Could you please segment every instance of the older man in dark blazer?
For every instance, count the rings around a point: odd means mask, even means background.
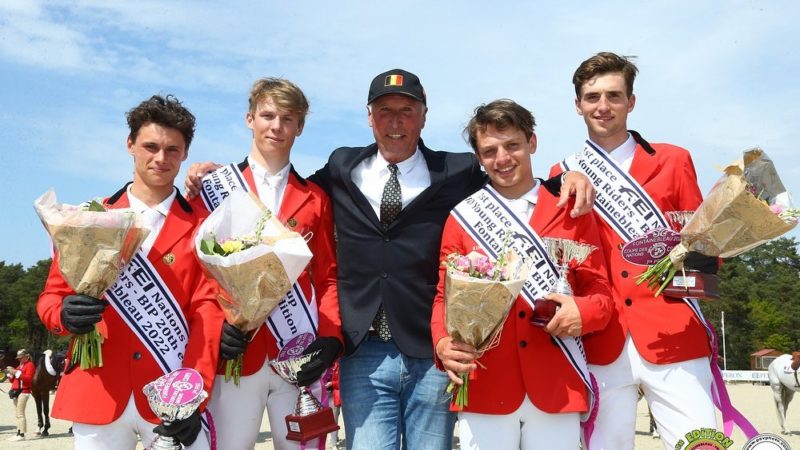
[[[426,147],[420,136],[426,117],[426,95],[417,76],[404,70],[394,69],[376,76],[371,84],[368,97],[368,117],[376,142],[366,147],[343,147],[334,151],[326,165],[310,178],[328,192],[332,199],[337,233],[338,285],[345,353],[340,366],[340,386],[348,449],[399,448],[402,440],[408,449],[450,449],[455,416],[448,412],[449,400],[444,391],[448,378],[434,366],[430,321],[438,277],[438,255],[443,225],[450,210],[458,203],[486,183],[486,178],[473,154],[434,151]],[[562,206],[571,192],[579,196],[573,216],[590,210],[592,193],[584,176],[570,173],[564,180]],[[558,189],[562,179],[549,180]]]

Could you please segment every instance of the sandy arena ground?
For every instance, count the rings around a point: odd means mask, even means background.
[[[51,436],[47,438],[35,437],[36,425],[36,413],[32,398],[28,403],[27,413],[28,423],[28,440],[19,442],[5,442],[14,435],[16,430],[13,405],[4,392],[0,394],[0,449],[7,450],[45,450],[65,450],[73,448],[73,438],[67,433],[70,423],[52,418]],[[733,402],[753,423],[759,431],[780,434],[780,430],[770,388],[764,385],[736,384],[728,386]],[[639,404],[637,420],[636,450],[662,450],[663,446],[658,439],[653,438],[648,434],[649,421],[645,404],[643,400]],[[792,431],[791,435],[783,436],[794,449],[800,450],[800,400],[790,405],[787,417],[788,428]],[[274,449],[268,424],[265,417],[255,449],[261,450]],[[734,443],[730,449],[741,449],[745,442],[744,437],[737,428],[732,437]],[[4,382],[0,387],[5,391],[9,385]],[[344,431],[340,430],[340,436],[344,437]],[[136,449],[142,449],[141,445]]]

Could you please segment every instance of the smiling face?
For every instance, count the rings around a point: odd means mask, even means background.
[[[180,131],[153,123],[148,123],[140,128],[134,142],[129,136],[127,143],[128,152],[134,157],[134,184],[145,186],[151,191],[166,191],[171,192],[174,180],[178,173],[182,161],[187,158],[188,152],[184,138]]]
[[[419,101],[411,97],[400,94],[387,94],[376,99],[368,106],[368,121],[382,156],[390,163],[398,163],[407,159],[413,155],[416,150],[422,129],[424,128],[427,108]]]
[[[510,199],[517,199],[534,187],[535,181],[532,174],[531,155],[535,154],[537,142],[535,133],[528,139],[522,130],[511,126],[500,129],[491,123],[482,131],[478,131],[476,137],[476,156],[490,178],[492,186],[503,196]]]
[[[628,139],[627,125],[627,116],[633,109],[635,105],[635,95],[628,96],[625,80],[622,72],[612,72],[595,76],[582,84],[580,97],[575,100],[577,113],[583,117],[588,129],[589,138],[607,150],[613,150]]]
[[[254,113],[248,112],[246,118],[247,127],[253,131],[253,147],[266,161],[282,160],[289,161],[289,153],[296,137],[301,135],[303,128],[300,118],[295,114],[277,107],[271,98],[267,98],[257,105]]]

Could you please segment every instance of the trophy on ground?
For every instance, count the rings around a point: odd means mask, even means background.
[[[332,409],[328,407],[323,407],[306,386],[298,387],[299,393],[296,403],[294,414],[286,416],[287,434],[286,439],[296,441],[305,442],[339,429],[334,418]],[[315,357],[318,352],[305,355],[274,360],[269,363],[281,377],[288,382],[297,386],[297,375],[303,365]]]
[[[202,377],[195,369],[181,368],[164,375],[144,386],[143,391],[152,410],[165,425],[174,421],[186,419],[193,414],[208,395],[203,389],[203,382]],[[181,445],[176,439],[159,435],[147,450],[181,450]]]
[[[573,291],[568,281],[567,276],[570,264],[581,265],[596,247],[567,239],[555,238],[543,238],[551,261],[556,265],[558,272],[558,279],[550,292],[569,296],[573,296]],[[534,299],[534,309],[530,321],[533,326],[545,327],[553,317],[559,308],[559,304],[555,301],[543,299]]]

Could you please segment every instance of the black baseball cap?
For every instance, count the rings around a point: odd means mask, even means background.
[[[384,95],[391,94],[400,94],[410,96],[426,105],[426,95],[418,77],[411,73],[401,69],[393,69],[377,75],[373,80],[370,86],[367,104],[371,104],[376,99]]]

